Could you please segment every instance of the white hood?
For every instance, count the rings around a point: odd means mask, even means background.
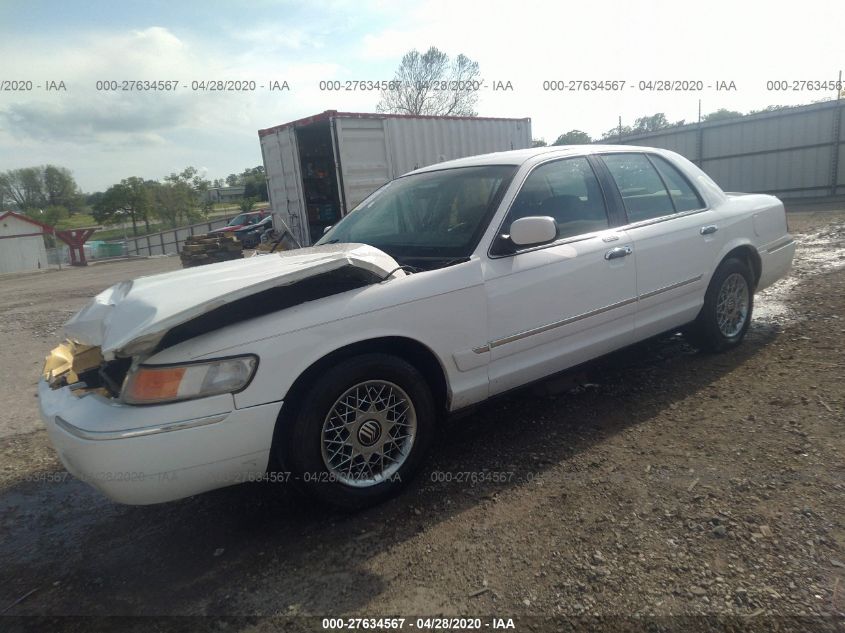
[[[350,266],[361,268],[383,277],[394,271],[396,276],[404,275],[393,258],[378,249],[363,244],[332,244],[201,266],[122,282],[102,292],[65,324],[65,333],[70,340],[99,347],[106,360],[113,358],[116,352],[131,354],[152,350],[168,330],[225,304],[271,288],[291,284],[308,277]]]

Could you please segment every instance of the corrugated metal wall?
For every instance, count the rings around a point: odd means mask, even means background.
[[[386,120],[390,152],[395,172],[391,176],[396,177],[415,169],[436,163],[463,157],[530,147],[531,143],[530,123],[520,120],[394,118]]]
[[[337,117],[336,124],[347,211],[352,209],[373,191],[390,180],[418,168],[453,159],[493,152],[531,147],[530,121],[526,120],[513,120],[387,117],[379,119]]]
[[[48,268],[48,260],[43,238],[40,234],[35,236],[23,236],[0,240],[0,274],[42,269]]]
[[[43,237],[40,233],[40,228],[28,222],[22,220],[11,214],[0,222],[0,255],[0,273],[10,273],[31,270],[45,269],[48,265],[48,261]]]
[[[826,198],[845,194],[845,101],[834,101],[754,115],[736,119],[688,126],[647,134],[608,139],[604,141],[663,148],[678,152],[701,167],[726,191],[761,192],[770,193],[785,199]]]

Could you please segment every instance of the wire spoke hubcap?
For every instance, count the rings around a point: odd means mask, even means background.
[[[726,337],[731,338],[740,333],[746,322],[749,313],[750,297],[749,288],[744,276],[738,273],[732,273],[724,281],[720,289],[716,304],[716,317],[719,330]]]
[[[323,461],[328,470],[341,482],[354,487],[369,487],[385,481],[395,474],[406,460],[411,451],[415,439],[417,427],[415,410],[410,398],[404,390],[394,383],[378,380],[369,380],[355,385],[347,390],[335,401],[324,420],[321,436],[321,448]]]

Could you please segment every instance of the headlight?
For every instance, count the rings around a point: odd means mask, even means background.
[[[140,365],[128,374],[122,390],[122,400],[130,404],[151,404],[191,399],[220,394],[240,391],[248,385],[254,374],[258,364],[258,357],[251,355],[176,365]]]

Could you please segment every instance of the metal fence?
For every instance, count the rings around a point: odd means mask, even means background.
[[[66,266],[70,266],[69,250],[66,245],[62,245],[50,248],[46,248],[47,258],[47,262],[49,266],[56,266],[60,268]]]
[[[682,126],[650,133],[613,138],[603,141],[670,149],[688,158],[710,175],[724,190],[773,194],[784,199],[829,199],[845,195],[845,125],[843,121],[844,99],[745,116],[740,118]]]
[[[234,215],[229,217],[220,218],[138,237],[129,237],[125,240],[126,246],[125,253],[129,256],[146,256],[172,254],[178,254],[187,238],[196,234],[204,234],[214,229],[224,227]]]

